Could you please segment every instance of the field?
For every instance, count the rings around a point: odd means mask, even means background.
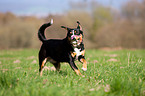
[[[81,70],[82,64],[76,61],[76,63],[84,77],[76,75],[67,63],[62,63],[60,72],[55,72],[51,63],[46,63],[50,70],[44,70],[42,78],[39,76],[38,71],[39,66],[38,65],[38,57],[37,59],[38,50],[28,49],[21,49],[17,50],[1,50],[0,53],[0,96],[103,96],[107,95],[112,96],[145,96],[145,50],[115,50],[117,51],[109,50],[86,50],[86,57],[88,64],[88,69],[85,73]]]

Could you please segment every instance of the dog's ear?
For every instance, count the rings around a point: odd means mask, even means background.
[[[61,26],[61,28],[67,29],[67,27]]]
[[[67,30],[71,29],[70,28],[63,26],[60,27],[63,28]]]
[[[82,30],[82,28],[79,21],[77,21],[78,25],[77,29]]]

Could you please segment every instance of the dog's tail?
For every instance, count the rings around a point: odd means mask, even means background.
[[[43,42],[47,40],[44,34],[45,29],[53,24],[53,19],[51,19],[51,22],[43,24],[39,29],[38,32],[38,38],[41,39],[39,40]]]

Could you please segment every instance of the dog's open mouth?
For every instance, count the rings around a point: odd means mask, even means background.
[[[80,45],[80,44],[79,40],[74,40],[76,41],[72,41],[72,45],[75,47],[79,45]]]
[[[78,45],[77,41],[73,41],[72,44],[73,46],[77,46]]]
[[[81,41],[81,35],[72,35],[71,38],[71,43],[73,47],[78,47],[76,46],[80,45]]]

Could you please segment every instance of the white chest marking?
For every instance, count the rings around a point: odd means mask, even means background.
[[[81,49],[75,48],[74,49],[74,50],[76,54],[76,59],[78,59],[78,55],[79,56],[83,53],[79,50]]]

